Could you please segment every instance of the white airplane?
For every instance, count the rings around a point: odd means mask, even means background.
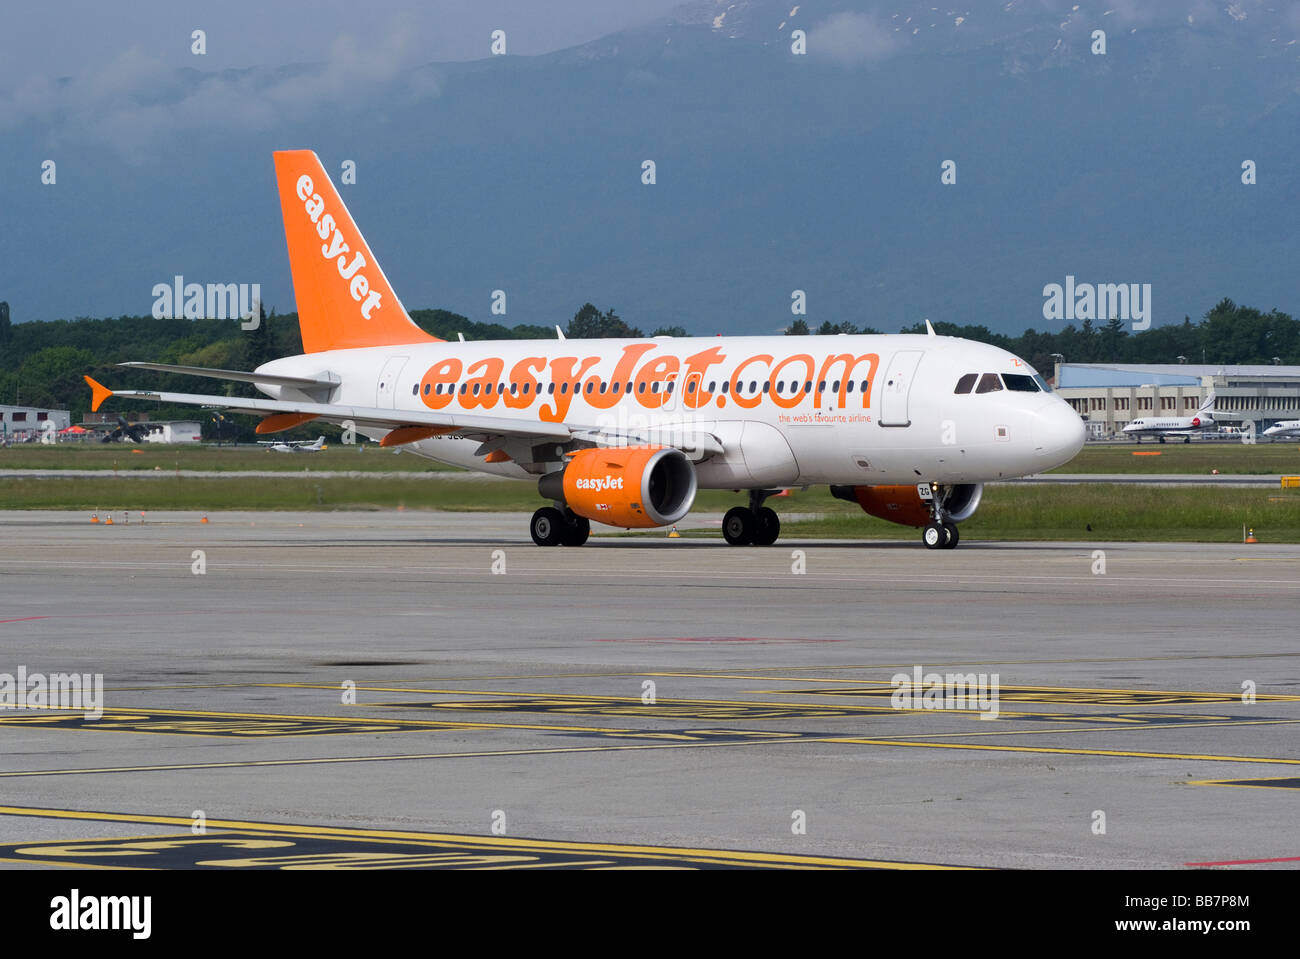
[[[1043,471],[1070,461],[1084,445],[1085,427],[1078,415],[1022,360],[989,344],[933,335],[786,336],[445,342],[425,334],[411,321],[313,151],[275,152],[274,156],[304,354],[273,360],[253,372],[204,370],[202,376],[253,383],[268,399],[108,389],[89,378],[95,410],[112,395],[261,415],[258,432],[275,432],[313,420],[344,423],[387,448],[401,446],[444,463],[536,482],[545,505],[533,515],[529,531],[537,545],[582,545],[593,521],[621,528],[663,528],[687,516],[699,488],[747,491],[747,502],[726,513],[722,534],[730,544],[772,544],[780,532],[779,518],[763,501],[783,489],[823,484],[873,515],[921,528],[928,548],[955,548],[958,523],[976,512],[985,482]]]
[[[1184,443],[1190,443],[1191,436],[1212,427],[1214,423],[1211,412],[1215,403],[1215,395],[1212,391],[1202,404],[1195,416],[1187,417],[1139,418],[1123,427],[1122,432],[1136,437],[1136,441],[1140,444],[1142,436],[1150,435],[1159,437],[1159,443],[1165,443],[1167,436],[1182,437]]]
[[[1261,435],[1272,437],[1287,438],[1300,437],[1300,420],[1294,420],[1290,421],[1281,421],[1264,430]]]
[[[316,452],[325,449],[325,436],[321,435],[313,442],[309,444],[305,441],[288,441],[284,442],[260,441],[261,445],[267,446],[270,451],[283,453]]]

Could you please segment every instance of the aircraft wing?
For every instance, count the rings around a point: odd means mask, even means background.
[[[577,440],[603,446],[650,444],[682,448],[694,457],[723,452],[723,446],[715,436],[701,431],[674,429],[651,429],[634,431],[596,430],[559,423],[530,422],[502,417],[428,410],[416,411],[291,400],[279,400],[137,390],[111,390],[86,376],[93,393],[92,410],[97,411],[103,402],[113,396],[197,406],[262,416],[300,417],[297,421],[261,430],[266,433],[312,419],[341,424],[349,419],[360,430],[389,431],[380,444],[398,445],[435,435],[454,435],[480,441],[486,447],[498,440],[558,441]]]

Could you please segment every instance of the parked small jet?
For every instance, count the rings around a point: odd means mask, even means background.
[[[1261,435],[1270,437],[1281,438],[1291,438],[1300,437],[1300,420],[1294,420],[1290,421],[1282,421],[1277,423],[1265,430]]]
[[[1192,435],[1197,434],[1215,425],[1211,415],[1215,402],[1215,396],[1213,391],[1202,404],[1196,415],[1189,417],[1140,418],[1131,422],[1122,429],[1123,433],[1135,436],[1140,444],[1142,436],[1157,436],[1160,443],[1164,443],[1167,437],[1182,437],[1184,443],[1189,443]]]

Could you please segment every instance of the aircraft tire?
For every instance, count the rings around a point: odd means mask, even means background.
[[[780,520],[775,511],[767,507],[761,507],[755,514],[755,528],[752,541],[754,545],[769,546],[776,542],[780,532]]]
[[[752,512],[746,507],[732,507],[725,515],[722,525],[723,534],[727,543],[734,546],[739,545],[747,545],[753,541],[756,525],[756,521]]]
[[[590,534],[590,521],[584,517],[574,515],[565,517],[565,522],[562,529],[561,540],[562,545],[575,547],[584,545]]]
[[[533,541],[540,546],[555,546],[560,544],[566,524],[563,514],[557,509],[553,507],[544,507],[537,510],[533,515],[530,525],[530,531]]]

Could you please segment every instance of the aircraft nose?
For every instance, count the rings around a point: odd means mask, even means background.
[[[1086,427],[1078,414],[1063,401],[1055,400],[1033,414],[1031,435],[1035,456],[1044,463],[1039,467],[1045,469],[1064,464],[1075,457],[1083,447],[1086,436]]]

